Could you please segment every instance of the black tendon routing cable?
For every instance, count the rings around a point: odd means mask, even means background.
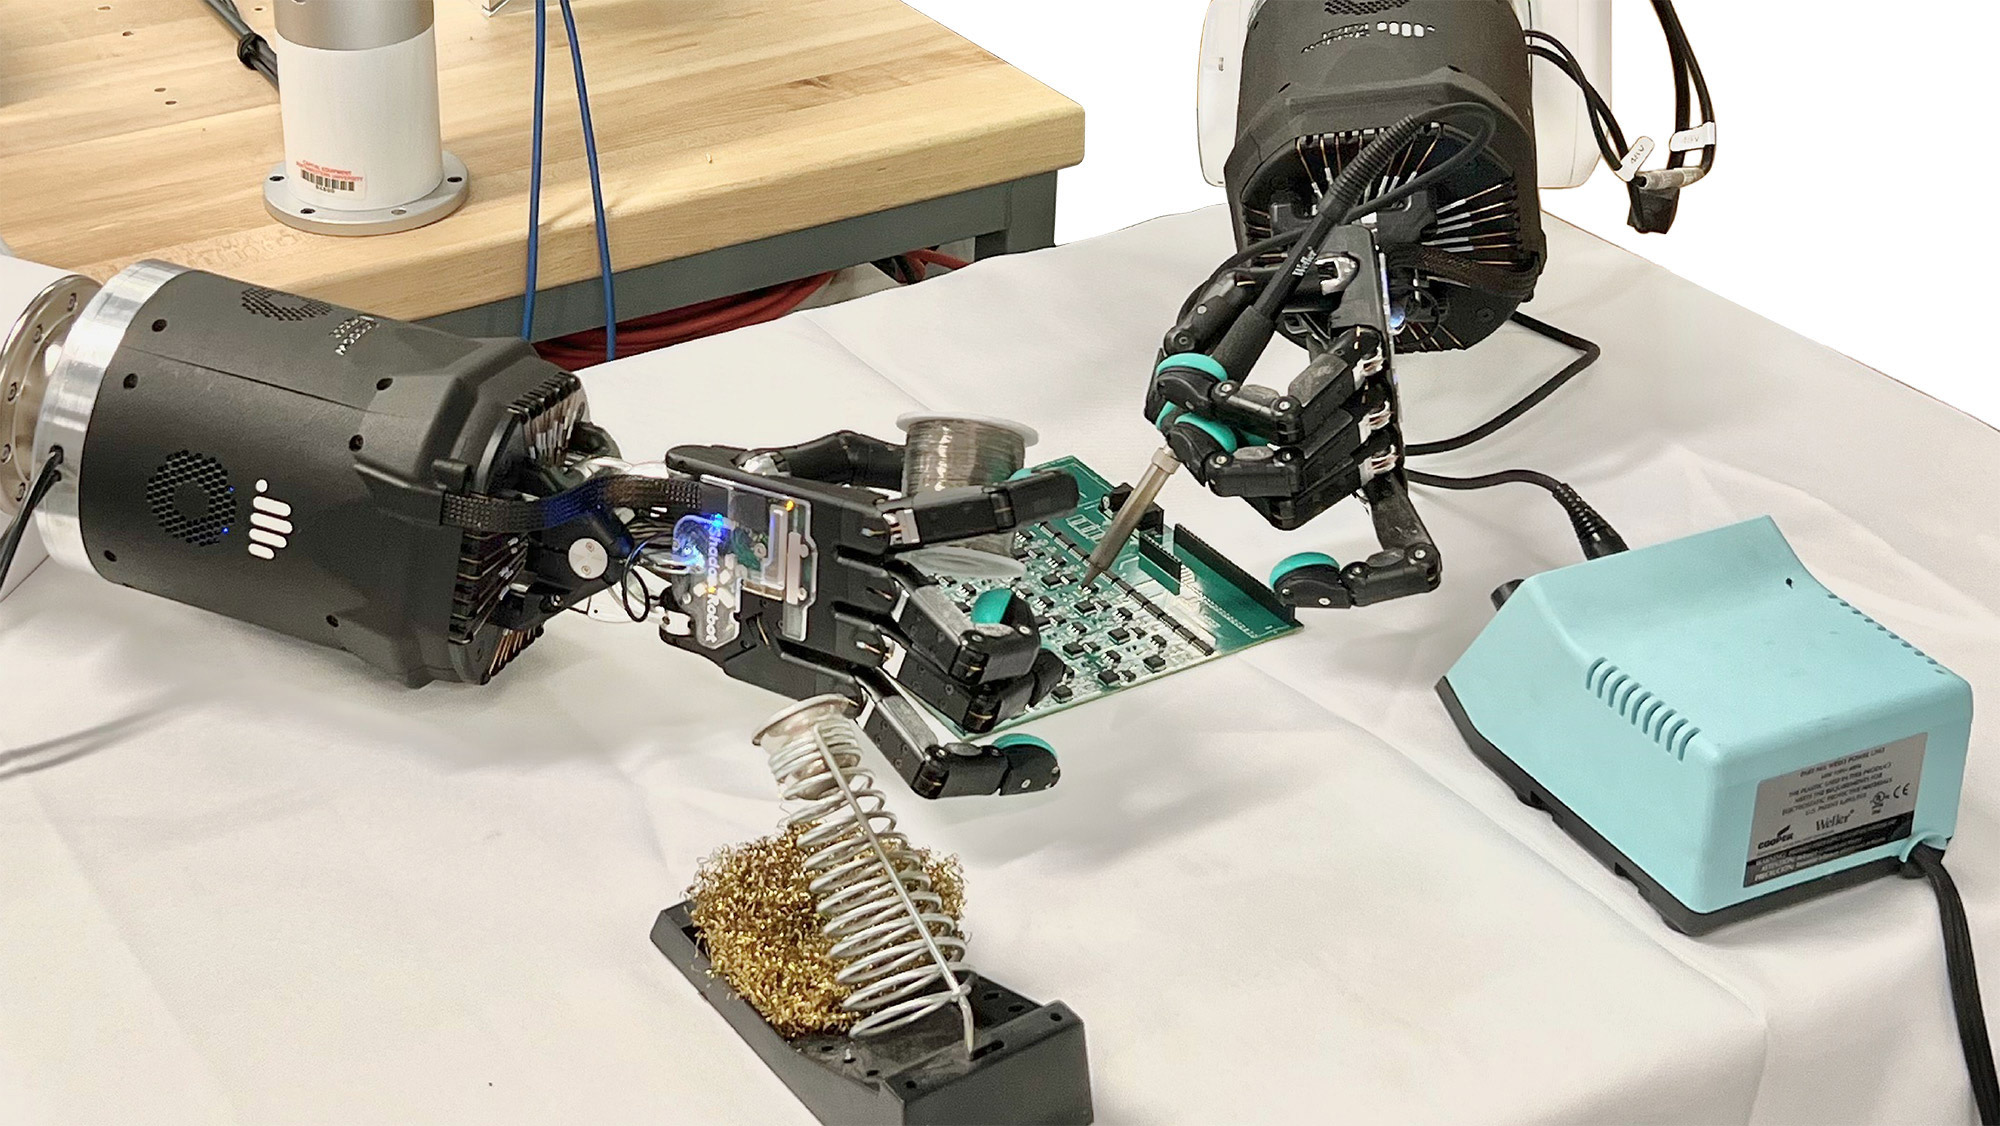
[[[13,522],[0,540],[0,587],[4,585],[17,551],[36,510],[47,494],[61,478],[60,466],[64,458],[61,447],[54,447],[45,461]]]
[[[1944,866],[1944,852],[1930,845],[1919,845],[1913,850],[1909,864],[1915,875],[1928,881],[1937,897],[1944,939],[1948,978],[1962,1047],[1980,1119],[1987,1126],[2000,1126],[2000,1084],[1980,995],[1968,917],[1956,886]]]
[[[1274,319],[1297,290],[1306,268],[1306,256],[1317,251],[1337,225],[1354,222],[1453,173],[1483,152],[1497,130],[1497,118],[1489,107],[1477,103],[1459,101],[1411,115],[1382,131],[1341,171],[1319,201],[1320,212],[1291,251],[1277,275],[1266,284],[1255,305],[1264,316]],[[1441,125],[1453,118],[1469,118],[1475,123],[1471,138],[1458,152],[1434,170],[1378,198],[1363,202],[1362,195],[1409,143],[1431,125]]]

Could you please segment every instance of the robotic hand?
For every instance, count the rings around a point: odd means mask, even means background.
[[[634,466],[589,418],[583,383],[516,340],[473,340],[162,263],[139,263],[105,284],[0,257],[0,516],[15,517],[0,547],[0,573],[33,520],[54,559],[109,580],[352,654],[415,687],[437,680],[487,684],[565,614],[613,601],[640,620],[662,619],[662,638],[753,684],[800,697],[840,691],[865,706],[871,735],[924,797],[1047,789],[1060,773],[1047,745],[1016,735],[984,748],[935,735],[921,703],[971,733],[990,732],[1053,690],[1062,673],[1026,608],[1001,591],[963,612],[910,561],[914,551],[1016,529],[1075,509],[1076,481],[1057,471],[997,483],[900,496],[904,448],[848,433],[777,451],[678,448],[661,464]]]
[[[1048,745],[1024,736],[1007,736],[988,748],[936,737],[917,700],[969,733],[985,733],[1051,694],[1065,674],[1061,660],[1043,649],[1036,620],[1025,604],[1002,591],[981,600],[968,616],[911,559],[919,551],[1025,527],[1076,509],[1077,482],[1059,470],[1027,474],[999,484],[901,496],[906,448],[849,431],[794,446],[760,451],[690,446],[669,453],[668,470],[700,487],[699,514],[680,519],[667,569],[672,576],[662,640],[714,662],[731,676],[799,699],[840,692],[864,704],[863,726],[915,791],[925,797],[1034,792],[1055,785],[1060,769]]]
[[[1274,587],[1286,604],[1308,608],[1350,608],[1434,590],[1441,583],[1442,561],[1411,501],[1403,468],[1399,397],[1394,377],[1385,272],[1371,232],[1357,224],[1335,228],[1309,266],[1308,305],[1288,303],[1288,316],[1310,328],[1310,365],[1283,390],[1246,383],[1214,354],[1248,309],[1256,285],[1243,269],[1229,268],[1192,299],[1187,312],[1169,334],[1147,396],[1145,415],[1165,432],[1170,457],[1217,495],[1243,498],[1276,528],[1295,531],[1346,497],[1359,494],[1369,506],[1382,551],[1344,568],[1317,552],[1293,557],[1282,565]]]
[[[1350,495],[1369,506],[1381,550],[1345,567],[1319,552],[1293,556],[1272,577],[1281,599],[1300,608],[1353,608],[1435,590],[1442,579],[1442,558],[1410,499],[1395,361],[1398,354],[1471,347],[1495,331],[1534,290],[1546,254],[1538,204],[1528,48],[1510,0],[1407,0],[1393,22],[1329,19],[1336,5],[1256,4],[1244,44],[1237,141],[1224,169],[1240,248],[1189,298],[1163,346],[1144,401],[1146,420],[1164,430],[1168,442],[1101,544],[1092,572],[1107,569],[1161,485],[1183,465],[1217,495],[1243,498],[1281,531],[1299,529]],[[1283,390],[1254,384],[1251,372],[1279,333],[1302,347],[1310,362]]]

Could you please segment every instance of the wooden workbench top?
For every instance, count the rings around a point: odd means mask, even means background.
[[[263,174],[284,158],[276,91],[235,61],[233,40],[198,0],[0,0],[0,233],[20,256],[104,278],[137,259],[160,258],[403,318],[420,318],[517,296],[523,283],[532,84],[532,12],[526,0],[489,19],[472,0],[437,0],[445,144],[471,168],[471,198],[453,218],[407,234],[354,239],[310,235],[276,224],[262,208]],[[1082,159],[1083,113],[1076,105],[895,0],[576,0],[602,162],[616,267],[628,269],[1063,168]],[[541,287],[583,280],[597,273],[586,170],[561,22],[552,5]],[[247,19],[269,33],[271,0],[238,0]]]

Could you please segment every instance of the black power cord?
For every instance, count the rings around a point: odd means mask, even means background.
[[[1627,551],[1628,545],[1613,526],[1571,486],[1546,474],[1531,470],[1510,470],[1468,478],[1450,477],[1409,469],[1406,476],[1411,483],[1427,487],[1457,491],[1473,491],[1513,484],[1533,485],[1548,491],[1568,515],[1582,551],[1587,559],[1594,560]]]
[[[250,27],[233,0],[202,0],[214,15],[237,39],[236,57],[244,66],[262,74],[274,88],[279,84],[275,51],[266,38]]]
[[[1677,130],[1684,131],[1700,124],[1692,118],[1689,94],[1692,85],[1695,100],[1699,105],[1703,122],[1715,121],[1713,99],[1702,69],[1672,0],[1652,0],[1668,42],[1676,73]],[[1715,145],[1711,143],[1702,148],[1703,155],[1700,167],[1704,174],[1714,169]],[[1669,168],[1685,167],[1687,152],[1670,153]]]
[[[1994,1058],[1980,994],[1968,917],[1957,889],[1944,864],[1944,851],[1928,844],[1915,847],[1904,873],[1911,878],[1923,878],[1930,883],[1937,898],[1945,946],[1948,977],[1962,1048],[1980,1118],[1984,1126],[2000,1126],[2000,1076],[1996,1075]]]
[[[1632,204],[1630,224],[1643,233],[1666,233],[1675,221],[1681,190],[1713,171],[1717,147],[1712,134],[1700,148],[1701,156],[1698,171],[1687,170],[1690,151],[1670,148],[1666,169],[1641,173],[1627,182]],[[1676,136],[1716,120],[1712,93],[1672,0],[1652,0],[1666,39],[1676,90]],[[1600,152],[1614,169],[1622,167],[1631,153],[1624,133],[1605,98],[1590,81],[1573,52],[1552,35],[1538,30],[1527,31],[1530,55],[1552,63],[1581,89]],[[1698,103],[1702,120],[1696,122],[1693,111]]]
[[[64,458],[61,447],[54,447],[45,461],[28,493],[20,510],[0,541],[0,587],[4,585],[17,551],[36,510],[48,493],[61,478],[60,467]]]
[[[1409,456],[1425,456],[1452,452],[1472,445],[1489,437],[1515,422],[1594,365],[1602,356],[1601,345],[1517,311],[1511,319],[1516,323],[1546,338],[1578,351],[1580,356],[1521,399],[1490,420],[1458,436],[1433,442],[1411,444],[1406,451]]]

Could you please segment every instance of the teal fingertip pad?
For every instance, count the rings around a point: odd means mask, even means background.
[[[1169,356],[1156,367],[1155,376],[1160,375],[1168,370],[1177,368],[1195,370],[1211,376],[1219,382],[1226,381],[1228,377],[1227,373],[1220,363],[1210,356],[1197,353],[1180,353]]]
[[[974,602],[971,613],[972,622],[978,625],[996,625],[1004,623],[1006,612],[1011,604],[1013,595],[1011,589],[995,589],[982,592]]]
[[[1002,750],[1017,747],[1034,747],[1049,751],[1053,753],[1055,749],[1051,744],[1042,739],[1032,735],[1017,733],[1002,736],[994,741],[993,746]]]
[[[1226,452],[1233,453],[1240,447],[1239,437],[1232,429],[1222,424],[1195,414],[1186,413],[1175,420],[1176,424],[1185,424],[1203,431],[1213,438]]]
[[[1339,570],[1340,564],[1332,557],[1322,552],[1306,552],[1293,555],[1282,561],[1273,569],[1270,582],[1274,588],[1291,574],[1309,567],[1324,566]]]
[[[1168,427],[1185,412],[1179,406],[1170,403],[1163,407],[1156,421],[1156,426],[1163,431]]]

